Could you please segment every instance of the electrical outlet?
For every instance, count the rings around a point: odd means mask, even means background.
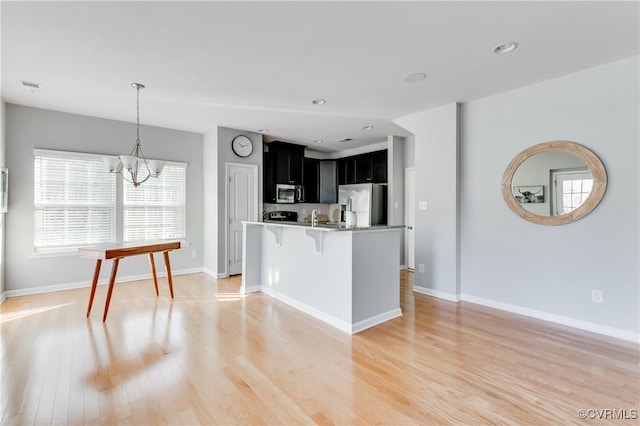
[[[419,210],[427,210],[427,201],[420,201],[418,206]]]
[[[418,267],[418,272],[420,273],[424,273],[425,271],[425,265],[423,264],[419,264]]]
[[[394,204],[394,209],[398,209],[399,207],[398,203],[396,201]]]
[[[595,303],[603,303],[603,292],[600,290],[592,290],[592,302]]]
[[[303,208],[302,210],[302,214],[303,216],[307,214],[307,210]]]
[[[196,258],[197,256],[197,252],[196,250],[192,250],[192,254],[191,252],[192,258]]]

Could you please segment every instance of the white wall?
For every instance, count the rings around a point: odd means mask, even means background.
[[[640,181],[638,162],[640,133],[639,116],[639,60],[635,57],[466,104],[461,112],[463,120],[461,226],[461,273],[463,294],[612,328],[637,333],[639,325],[639,196],[638,185]],[[533,144],[558,139],[573,141],[586,146],[599,156],[607,169],[609,182],[605,197],[593,213],[574,223],[561,226],[540,226],[519,219],[507,207],[500,196],[501,177],[507,165],[516,154]],[[604,291],[604,304],[591,303],[591,289]]]
[[[229,128],[218,127],[216,131],[204,135],[204,159],[206,174],[206,181],[204,185],[204,197],[206,201],[204,205],[205,228],[204,237],[207,242],[204,265],[206,273],[215,277],[225,277],[228,273],[228,257],[227,252],[225,214],[227,208],[225,191],[227,183],[225,177],[226,170],[225,166],[227,162],[258,165],[258,183],[259,205],[258,220],[263,212],[259,209],[263,201],[263,143],[262,134]],[[254,147],[251,155],[245,158],[241,158],[234,154],[231,147],[232,140],[239,135],[245,135],[252,140]]]
[[[33,148],[117,155],[130,152],[134,144],[136,131],[135,124],[8,104],[6,111],[6,160],[10,173],[9,185],[10,207],[6,217],[6,289],[13,294],[20,294],[29,290],[44,287],[89,284],[95,262],[72,255],[58,257],[33,257]],[[201,269],[203,264],[203,188],[203,135],[142,125],[140,131],[143,149],[147,157],[188,163],[186,179],[186,226],[187,238],[193,245],[188,248],[171,253],[172,269],[176,272]],[[148,258],[140,256],[121,262],[118,277],[123,277],[149,274]],[[102,267],[101,279],[107,279],[111,267]],[[196,250],[197,256],[192,258],[192,250]]]
[[[420,202],[427,202],[427,210],[417,210],[415,217],[415,255],[416,271],[414,279],[414,290],[453,299],[459,294],[458,260],[459,242],[458,204],[458,159],[459,131],[458,127],[459,107],[456,103],[398,119],[393,121],[413,133],[415,142],[415,191],[416,209]],[[424,265],[424,272],[420,273],[420,264]]]

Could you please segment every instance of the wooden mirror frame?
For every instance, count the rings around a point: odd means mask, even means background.
[[[607,184],[607,176],[605,168],[602,162],[592,151],[581,145],[572,142],[559,140],[541,143],[527,148],[515,157],[509,164],[504,173],[502,183],[502,195],[508,207],[518,216],[530,222],[543,225],[561,225],[571,223],[582,218],[594,210],[604,196]],[[589,169],[593,178],[593,187],[589,196],[582,205],[568,213],[556,216],[544,216],[529,212],[518,203],[512,193],[512,179],[519,166],[529,158],[537,154],[549,151],[560,151],[572,154],[582,160]]]

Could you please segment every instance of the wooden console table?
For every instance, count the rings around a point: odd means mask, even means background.
[[[156,295],[159,295],[156,271],[153,253],[159,252],[163,253],[164,261],[171,297],[174,297],[169,256],[169,252],[181,247],[181,241],[141,241],[137,242],[106,244],[80,248],[78,250],[78,255],[81,257],[96,259],[95,268],[92,281],[90,297],[87,312],[87,317],[89,317],[91,311],[101,267],[102,261],[112,259],[113,262],[103,316],[103,323],[106,319],[115,282],[120,259],[131,256],[148,254],[154,283],[155,287]]]

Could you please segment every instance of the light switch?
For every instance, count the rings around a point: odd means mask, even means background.
[[[394,205],[394,209],[398,209],[399,206],[397,202],[395,202]]]
[[[418,206],[419,210],[427,210],[427,201],[420,201]]]

